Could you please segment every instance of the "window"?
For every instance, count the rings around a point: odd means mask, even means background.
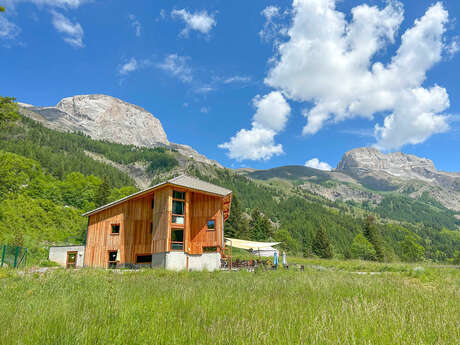
[[[154,209],[154,203],[155,205],[154,198],[153,196],[151,203],[151,208]]]
[[[184,248],[184,230],[182,229],[174,229],[174,227],[171,231],[171,250],[183,250]]]
[[[185,200],[185,192],[175,191],[173,191],[173,199]]]
[[[120,224],[111,224],[111,234],[119,234],[120,232]]]
[[[217,247],[213,246],[215,247],[203,247],[203,252],[206,253],[217,252]]]
[[[207,223],[207,229],[210,230],[215,230],[215,220],[208,220]]]
[[[173,215],[172,218],[172,222],[173,224],[184,225],[184,218],[183,216],[179,216]]]
[[[172,207],[172,213],[176,215],[184,215],[184,202],[182,201],[173,200]]]
[[[153,232],[153,222],[150,222],[150,234],[154,233]]]
[[[143,254],[139,255],[136,255],[136,263],[139,264],[148,264],[152,263],[152,255],[150,254]]]
[[[117,251],[109,251],[109,255],[108,266],[110,268],[116,268],[117,266]]]

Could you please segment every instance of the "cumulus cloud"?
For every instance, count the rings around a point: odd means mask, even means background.
[[[168,73],[182,81],[187,83],[192,81],[193,77],[192,76],[192,70],[187,63],[188,57],[180,56],[176,54],[171,54],[166,56],[164,60],[160,63],[155,65],[160,69]]]
[[[118,71],[120,75],[126,75],[138,69],[139,67],[139,65],[136,59],[135,58],[131,58],[128,62],[125,63],[120,66],[119,67]]]
[[[81,25],[77,22],[73,23],[66,17],[62,14],[53,10],[52,12],[51,12],[53,16],[52,23],[56,30],[64,35],[64,41],[77,48],[81,48],[85,46],[83,42],[83,37],[84,33]]]
[[[226,143],[219,145],[219,147],[228,150],[228,156],[239,161],[246,160],[267,160],[275,155],[279,155],[283,153],[283,149],[281,144],[275,144],[274,138],[276,134],[283,130],[291,111],[291,109],[281,93],[277,91],[273,91],[262,97],[258,95],[253,99],[253,105],[257,109],[253,117],[252,128],[248,130],[242,129]]]
[[[140,22],[136,17],[135,15],[131,14],[128,17],[131,23],[131,26],[135,29],[135,33],[137,37],[140,37],[141,35],[142,26]]]
[[[375,113],[387,113],[382,125],[375,126],[376,146],[386,150],[399,148],[405,144],[422,142],[434,134],[448,130],[447,116],[442,114],[449,106],[447,91],[436,84],[430,88],[423,87],[427,71],[440,60],[444,49],[443,38],[448,20],[448,13],[440,2],[435,4],[401,36],[401,45],[389,63],[374,62],[376,54],[395,42],[395,38],[404,16],[402,3],[390,0],[384,8],[363,4],[352,9],[350,22],[335,7],[335,0],[293,0],[293,23],[288,29],[286,42],[278,44],[274,63],[265,80],[266,84],[282,91],[288,99],[300,102],[310,102],[314,105],[303,112],[308,121],[303,130],[304,135],[316,134],[326,123],[343,121],[350,118],[361,117],[372,119]]]
[[[170,15],[174,18],[178,18],[184,21],[185,27],[180,34],[183,37],[188,37],[191,30],[197,31],[203,34],[208,34],[211,30],[216,24],[216,21],[213,16],[209,14],[205,10],[198,12],[192,13],[184,9],[179,10],[173,10]]]
[[[4,15],[0,15],[0,39],[3,40],[12,40],[16,38],[19,34],[21,30],[20,29],[17,25],[9,21]]]
[[[315,158],[308,160],[305,164],[306,167],[327,171],[331,171],[332,170],[331,166],[327,163],[325,162],[321,162],[318,158]]]

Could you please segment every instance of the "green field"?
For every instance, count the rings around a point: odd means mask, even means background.
[[[422,267],[399,264],[369,264],[359,261],[346,262],[304,259],[305,272],[290,270],[243,272],[168,272],[160,270],[127,271],[81,270],[67,271],[60,269],[43,273],[21,273],[9,270],[0,270],[0,282],[1,344],[92,344],[412,344],[458,344],[460,337],[460,270],[454,268]],[[355,271],[380,272],[372,274],[359,274]]]

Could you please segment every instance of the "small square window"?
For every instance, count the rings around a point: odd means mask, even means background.
[[[175,191],[173,191],[173,198],[176,199],[185,200],[185,192]]]
[[[111,233],[114,234],[119,234],[120,232],[120,224],[111,224]]]
[[[207,223],[207,229],[210,230],[215,230],[215,220],[208,220]]]

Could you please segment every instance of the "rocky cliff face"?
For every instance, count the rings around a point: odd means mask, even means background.
[[[346,152],[337,167],[336,170],[350,175],[358,179],[371,178],[378,180],[390,182],[395,182],[399,180],[417,180],[448,189],[457,190],[460,182],[460,173],[451,173],[438,171],[431,160],[399,152],[385,154],[374,148],[359,148]]]
[[[152,114],[140,107],[110,96],[96,94],[94,95],[79,95],[62,99],[56,106],[44,107],[36,107],[29,104],[19,103],[22,109],[22,113],[42,123],[47,127],[57,130],[76,132],[81,132],[96,140],[105,140],[118,143],[143,147],[150,147],[165,146],[176,150],[181,154],[187,157],[203,163],[221,166],[217,162],[210,160],[193,149],[189,146],[178,144],[170,143],[160,121]]]

